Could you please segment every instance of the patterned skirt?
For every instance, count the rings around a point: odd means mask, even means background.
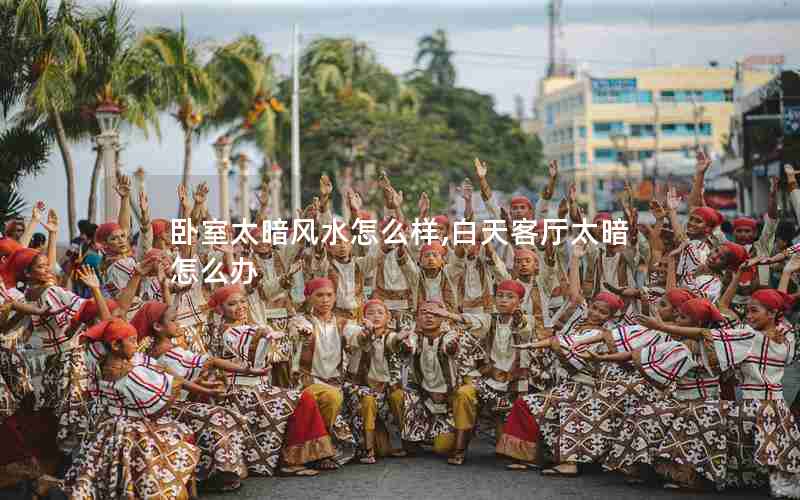
[[[561,462],[559,454],[561,450],[561,431],[572,413],[571,409],[578,406],[591,397],[594,391],[592,386],[571,381],[567,381],[560,384],[548,392],[531,394],[518,399],[515,403],[503,429],[503,434],[497,444],[496,453],[527,462],[538,462],[542,450],[540,445],[544,445],[552,454],[556,462]]]
[[[92,427],[91,408],[91,403],[89,395],[89,380],[85,364],[83,346],[64,352],[50,355],[46,361],[46,367],[42,377],[42,397],[40,403],[41,408],[52,410],[59,422],[58,437],[58,444],[61,449],[67,451],[77,447]]]
[[[376,420],[381,423],[386,430],[399,434],[399,423],[389,404],[389,394],[391,390],[388,385],[384,391],[378,391],[365,385],[359,385],[348,382],[343,385],[344,405],[342,411],[346,420],[349,424],[354,438],[358,455],[362,457],[366,453],[364,421],[361,410],[361,402],[363,397],[371,397],[375,399],[377,407],[377,413]]]
[[[190,498],[187,487],[199,462],[200,450],[193,444],[193,435],[189,428],[166,417],[151,420],[142,418],[110,417],[101,422],[92,436],[83,442],[65,478],[65,491],[70,498],[76,500],[156,500],[171,499],[182,500]]]
[[[219,404],[236,410],[245,419],[249,434],[258,446],[245,448],[245,456],[249,470],[259,474],[272,476],[282,459],[288,465],[299,465],[329,457],[334,454],[334,450],[315,401],[298,390],[290,390],[261,384],[254,386],[237,386]]]
[[[170,407],[169,414],[172,419],[184,424],[192,430],[201,453],[196,475],[198,480],[203,481],[218,473],[232,473],[243,479],[247,477],[249,468],[259,473],[259,448],[244,418],[235,412],[221,406],[185,401],[177,401]]]
[[[449,401],[443,403],[447,409],[442,413],[433,413],[428,406],[429,397],[418,387],[413,386],[406,389],[404,393],[404,409],[403,424],[401,432],[401,437],[403,441],[419,443],[432,443],[437,436],[455,433],[455,425]]]
[[[599,463],[604,459],[619,435],[624,424],[641,406],[654,403],[659,399],[661,393],[635,369],[627,369],[615,363],[607,363],[601,369],[601,381],[591,397],[580,402],[568,410],[568,415],[561,430],[559,446],[560,460],[564,462],[583,463]]]
[[[0,348],[0,423],[4,419],[14,414],[19,408],[22,401],[27,397],[33,395],[33,388],[30,376],[25,362],[21,355],[16,351],[3,348]]]

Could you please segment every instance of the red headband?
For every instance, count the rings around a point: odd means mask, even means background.
[[[602,291],[595,295],[594,300],[598,300],[606,303],[612,309],[612,313],[618,312],[620,310],[624,307],[624,302],[616,295],[612,293],[606,291]]]
[[[732,271],[737,270],[749,257],[748,251],[741,245],[731,242],[726,242],[720,247],[727,249],[730,257],[727,258],[727,268]]]
[[[207,304],[219,314],[223,314],[222,304],[231,296],[237,293],[243,293],[243,288],[238,285],[229,285],[218,288],[214,291],[209,299]]]
[[[527,197],[523,196],[513,196],[510,201],[510,205],[512,206],[516,204],[523,204],[527,206],[530,210],[533,210],[533,206],[531,202]]]
[[[374,305],[378,305],[384,308],[384,309],[388,314],[389,310],[387,306],[382,299],[371,299],[367,301],[366,301],[363,306],[363,312],[365,315],[368,308],[369,307]]]
[[[153,325],[161,320],[165,312],[168,308],[167,304],[160,302],[151,301],[144,304],[137,312],[131,321],[131,325],[136,329],[140,342],[143,339],[152,335],[154,330]]]
[[[0,240],[0,257],[11,255],[15,251],[23,247],[16,241],[7,237]]]
[[[519,299],[523,299],[525,296],[525,287],[519,282],[515,280],[503,280],[497,287],[498,292],[502,291],[506,291],[514,293]]]
[[[114,222],[108,222],[98,226],[95,233],[95,241],[100,244],[104,244],[110,235],[115,231],[121,229],[121,227],[118,223]]]
[[[536,253],[528,248],[523,248],[521,247],[514,250],[514,257],[527,257],[536,258]]]
[[[733,220],[732,223],[734,229],[745,227],[746,228],[750,228],[755,231],[757,227],[757,221],[751,218],[745,217],[741,217]]]
[[[445,215],[438,215],[432,218],[432,220],[437,224],[448,226],[449,224],[449,218]]]
[[[695,298],[687,301],[680,306],[681,313],[689,316],[699,324],[703,324],[713,320],[714,321],[719,322],[724,320],[724,318],[716,307],[711,302],[706,299],[700,298]]]
[[[611,221],[612,217],[610,213],[606,212],[600,212],[595,215],[595,216],[593,220],[593,223],[598,223],[598,221],[608,220]]]
[[[89,325],[93,321],[96,319],[99,313],[99,307],[94,299],[90,299],[83,302],[79,309],[77,314],[71,321],[71,326],[74,328],[81,324]],[[112,312],[119,307],[117,302],[112,299],[105,299],[109,311]]]
[[[16,286],[17,282],[24,280],[24,274],[27,269],[35,258],[40,255],[39,251],[32,249],[23,247],[16,250],[10,255],[0,269],[0,274],[1,275],[6,287],[12,288]]]
[[[696,215],[704,220],[706,224],[712,228],[718,226],[722,223],[724,219],[722,215],[715,209],[708,207],[699,207],[692,210],[692,215]]]
[[[323,277],[318,277],[320,278],[315,278],[305,284],[304,291],[304,297],[310,297],[317,291],[324,288],[330,288],[335,291],[334,283],[330,279]]]
[[[155,219],[151,222],[151,226],[153,233],[153,237],[158,237],[168,231],[170,227],[170,223],[167,219]]]
[[[794,298],[790,295],[779,290],[771,289],[762,289],[752,293],[751,300],[754,300],[758,302],[768,309],[775,311],[784,311],[789,309],[794,303]]]
[[[435,240],[430,243],[422,246],[420,249],[420,257],[426,253],[433,251],[437,252],[440,256],[444,256],[447,250],[443,246],[438,240]]]
[[[93,326],[83,333],[81,338],[90,341],[103,341],[110,344],[115,341],[138,335],[136,329],[128,323],[120,319],[113,319],[108,321],[104,321]]]
[[[670,304],[675,308],[679,308],[681,305],[689,300],[696,298],[693,293],[685,289],[675,288],[677,289],[670,289],[665,293],[665,297]]]

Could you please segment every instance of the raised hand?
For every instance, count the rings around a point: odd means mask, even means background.
[[[571,205],[575,205],[577,202],[577,192],[576,185],[577,184],[573,183],[569,185],[568,196],[568,200],[570,204]]]
[[[478,158],[475,158],[474,162],[476,174],[479,179],[485,178],[488,172],[488,166]]]
[[[319,184],[320,194],[323,196],[329,196],[333,191],[333,185],[331,179],[326,175],[321,175]]]
[[[138,195],[142,221],[142,226],[145,226],[150,223],[150,218],[149,201],[147,196],[145,192],[141,191]]]
[[[48,219],[46,223],[41,223],[44,228],[50,233],[56,233],[58,230],[59,221],[58,216],[56,211],[51,208],[48,212]]]
[[[419,213],[421,217],[424,217],[428,212],[430,208],[430,201],[426,192],[423,192],[420,197],[418,204]]]
[[[359,193],[352,190],[347,192],[347,199],[351,212],[356,216],[363,206],[363,201]]]
[[[130,177],[118,172],[115,187],[116,191],[121,198],[126,198],[130,196],[131,186],[131,181]]]
[[[561,202],[559,203],[558,210],[558,218],[562,219],[565,218],[569,211],[569,204],[567,198],[562,198]]]
[[[83,265],[77,272],[77,276],[80,281],[89,288],[94,289],[100,289],[100,283],[98,278],[95,272],[91,266]]]
[[[269,188],[267,183],[263,183],[259,189],[257,197],[261,207],[267,206],[269,201]]]
[[[471,204],[472,197],[473,193],[473,186],[469,178],[465,178],[461,186],[461,195],[465,202]]]
[[[779,185],[779,179],[780,178],[772,176],[774,177],[770,177],[770,195],[773,196],[777,194]]]
[[[649,203],[649,207],[651,212],[656,219],[656,220],[660,220],[666,217],[666,212],[663,207],[656,199],[652,199]]]
[[[674,186],[670,185],[668,189],[667,198],[667,208],[672,211],[676,211],[680,205],[681,199],[676,190]]]
[[[637,320],[639,324],[647,328],[652,329],[659,330],[663,326],[662,322],[658,319],[650,316],[644,315],[638,315]]]
[[[585,241],[580,241],[575,243],[572,247],[572,255],[574,259],[579,259],[586,255],[586,245]]]
[[[450,314],[448,310],[442,307],[432,303],[428,303],[423,306],[423,312],[431,314],[435,316],[445,318],[449,318]]]
[[[696,156],[696,172],[699,174],[703,174],[711,167],[712,162],[708,155],[702,149],[698,149]]]
[[[31,219],[37,222],[41,220],[44,211],[46,206],[44,201],[37,201],[35,205],[33,206],[31,215]]]
[[[392,192],[392,203],[394,207],[394,209],[398,209],[402,206],[404,199],[404,195],[403,191],[396,191],[393,187]]]
[[[206,201],[209,190],[208,186],[206,182],[203,182],[197,186],[194,191],[193,195],[195,203],[199,205],[205,203]]]
[[[798,172],[794,170],[793,166],[789,164],[785,164],[784,167],[784,171],[788,179],[791,180],[795,179]]]
[[[558,174],[558,161],[556,160],[551,160],[548,165],[548,172],[550,177],[553,178],[557,176]]]

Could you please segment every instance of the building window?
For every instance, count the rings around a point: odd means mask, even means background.
[[[667,136],[672,136],[677,135],[677,128],[676,124],[662,124],[661,129],[662,134],[663,134]]]
[[[725,89],[724,92],[724,98],[725,102],[733,102],[734,98],[733,97],[733,89]]]
[[[599,138],[608,137],[613,134],[620,134],[624,133],[624,122],[595,122],[593,125],[593,132],[594,136]]]
[[[733,102],[733,89],[670,89],[661,91],[659,99],[663,102],[682,103],[701,102],[714,103],[729,102]]]
[[[598,164],[604,164],[615,163],[617,156],[615,149],[599,148],[594,150],[594,162]]]
[[[655,130],[654,125],[650,124],[632,124],[630,127],[630,135],[633,137],[655,137]]]
[[[675,93],[674,91],[667,90],[665,91],[661,91],[660,96],[660,100],[663,102],[676,102],[676,98]]]
[[[579,129],[579,137],[585,139],[587,130],[585,126],[580,126]]]
[[[653,150],[642,150],[636,152],[636,157],[639,161],[643,161],[651,158],[655,155]]]
[[[593,91],[592,96],[593,103],[597,104],[601,104],[652,103],[652,92],[644,90],[604,90],[602,91]]]
[[[604,181],[602,180],[598,180],[597,185],[598,191],[604,191]]]
[[[585,152],[581,152],[580,155],[580,164],[584,166],[587,164],[587,153]]]
[[[586,194],[588,191],[587,186],[587,182],[585,181],[581,181],[580,184],[580,190],[581,194]]]
[[[671,137],[684,137],[693,136],[695,132],[695,123],[676,123],[674,124],[662,124],[661,130],[663,135]],[[700,123],[698,130],[698,135],[708,136],[712,136],[712,125],[709,123]]]

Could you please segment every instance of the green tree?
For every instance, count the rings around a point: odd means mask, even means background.
[[[450,50],[446,32],[442,29],[438,29],[431,35],[426,35],[419,39],[418,44],[418,51],[415,60],[415,65],[426,64],[422,74],[438,86],[451,87],[455,84],[456,78],[456,71],[452,61],[453,51]]]

